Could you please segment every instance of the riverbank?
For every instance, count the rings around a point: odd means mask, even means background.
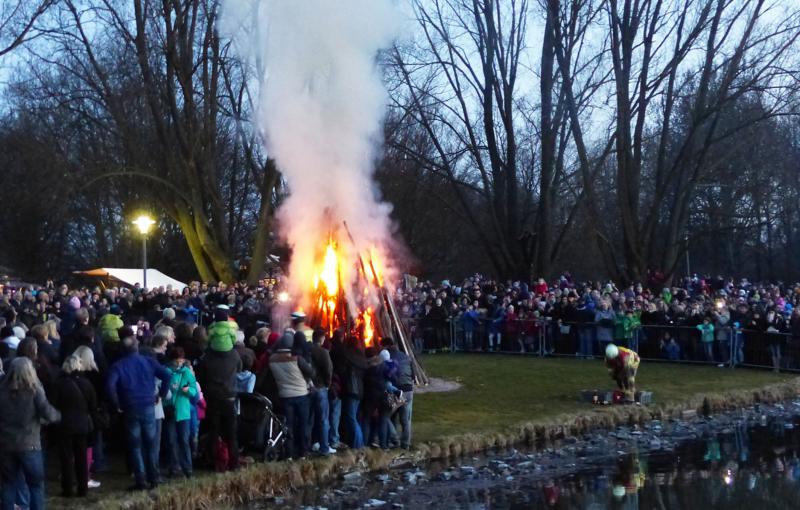
[[[244,505],[238,510],[257,510],[275,508],[326,508],[332,510],[367,508],[417,509],[435,507],[442,510],[457,510],[488,507],[537,509],[564,508],[718,508],[742,510],[757,508],[794,508],[800,497],[800,462],[797,458],[800,442],[800,399],[773,404],[759,404],[745,408],[676,420],[655,420],[639,425],[622,425],[610,430],[595,430],[579,435],[536,445],[494,450],[402,469],[383,470],[373,473],[352,472],[324,486],[305,487],[288,496],[262,500]]]
[[[374,450],[346,451],[331,458],[287,463],[255,464],[230,474],[198,474],[193,480],[170,483],[151,493],[130,494],[105,490],[93,494],[85,506],[108,508],[194,508],[233,504],[283,493],[292,488],[320,483],[353,470],[369,471],[403,464],[411,465],[429,460],[462,455],[519,444],[575,435],[594,429],[682,416],[685,410],[698,411],[704,407],[713,411],[743,407],[756,402],[777,402],[793,398],[800,393],[800,379],[770,372],[665,364],[644,364],[637,379],[640,387],[654,392],[655,404],[646,407],[634,406],[597,407],[578,401],[578,391],[585,388],[609,388],[611,384],[600,360],[548,359],[493,355],[436,355],[424,357],[423,362],[431,375],[460,383],[461,387],[453,392],[420,394],[414,397],[414,441],[417,446],[411,452]],[[75,502],[51,497],[51,508],[66,507]],[[50,482],[51,490],[58,485]]]

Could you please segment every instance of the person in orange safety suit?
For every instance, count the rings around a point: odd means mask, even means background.
[[[606,348],[605,357],[605,361],[611,378],[615,380],[619,388],[623,393],[626,402],[631,403],[635,401],[635,379],[640,362],[639,355],[632,350],[610,343]]]

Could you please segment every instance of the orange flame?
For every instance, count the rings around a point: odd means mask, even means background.
[[[330,238],[326,247],[321,269],[314,273],[313,283],[315,292],[318,297],[316,304],[321,316],[321,326],[327,329],[331,334],[337,325],[336,315],[337,309],[339,290],[339,284],[340,264],[335,242]]]
[[[373,343],[375,333],[373,323],[373,316],[372,318],[373,311],[372,307],[368,307],[362,314],[363,328],[363,339],[365,347],[370,347]]]
[[[370,248],[370,263],[372,268],[374,272],[375,282],[377,286],[383,286],[383,280],[384,266],[382,261],[378,255],[377,251],[374,246]]]
[[[324,291],[328,297],[335,297],[338,295],[339,283],[339,258],[336,250],[336,246],[333,240],[329,240],[324,256],[322,270],[314,275],[314,289],[318,291],[320,283],[324,284]]]
[[[313,287],[310,292],[311,325],[321,327],[331,334],[338,328],[346,328],[360,337],[365,347],[372,346],[378,338],[378,325],[374,303],[376,297],[372,295],[374,287],[383,285],[383,273],[384,267],[375,248],[371,248],[368,253],[357,255],[359,264],[359,275],[365,285],[351,290],[359,294],[347,296],[349,303],[344,302],[342,275],[347,273],[345,255],[331,235],[311,270]],[[355,323],[349,321],[350,316]]]

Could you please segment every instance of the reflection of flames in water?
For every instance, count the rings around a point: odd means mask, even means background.
[[[369,257],[359,256],[359,266],[357,270],[363,289],[363,296],[348,303],[342,283],[342,274],[349,272],[343,265],[343,258],[340,248],[334,239],[330,237],[322,255],[317,261],[313,273],[313,289],[312,308],[310,315],[312,325],[322,327],[331,335],[333,331],[340,328],[349,333],[358,335],[366,347],[371,346],[376,339],[376,320],[375,309],[369,302],[374,298],[371,294],[371,286],[382,286],[382,267],[377,256],[377,252],[373,247],[369,252]],[[355,322],[351,323],[347,318],[355,316]]]

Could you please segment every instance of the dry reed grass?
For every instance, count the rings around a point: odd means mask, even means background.
[[[180,510],[214,508],[285,494],[297,487],[326,483],[352,470],[371,471],[385,470],[395,465],[446,459],[522,444],[530,445],[582,434],[593,429],[608,429],[621,425],[640,424],[655,419],[678,419],[688,410],[714,412],[722,412],[759,403],[772,403],[794,398],[800,395],[800,377],[752,390],[739,390],[693,396],[682,402],[644,407],[632,406],[595,407],[580,413],[565,414],[543,420],[536,420],[512,426],[503,431],[457,434],[419,445],[412,451],[348,450],[328,458],[318,458],[302,461],[255,464],[234,472],[199,476],[191,480],[166,485],[149,494],[142,493],[121,499],[101,501],[100,506],[105,509],[141,510],[155,508]]]

